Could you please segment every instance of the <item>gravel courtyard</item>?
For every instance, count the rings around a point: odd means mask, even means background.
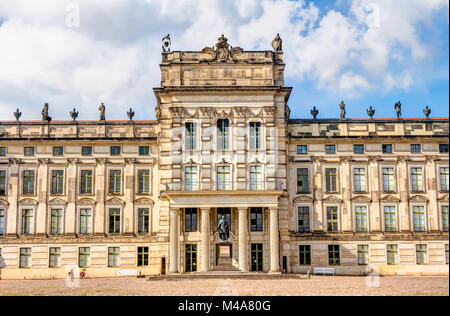
[[[379,279],[379,286],[367,286],[367,279],[363,277],[314,277],[309,280],[284,279],[276,280],[248,280],[244,279],[226,280],[213,279],[199,280],[167,281],[147,281],[143,279],[95,279],[81,280],[79,288],[71,288],[67,286],[65,280],[37,281],[28,280],[18,281],[0,281],[0,296],[28,296],[32,295],[45,296],[158,296],[227,296],[231,295],[250,296],[314,296],[318,295],[331,296],[335,295],[378,296],[388,295],[411,296],[449,296],[449,277],[385,277]]]

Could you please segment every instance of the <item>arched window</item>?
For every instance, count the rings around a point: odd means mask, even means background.
[[[225,150],[229,149],[229,121],[226,119],[219,119],[217,124],[218,128],[218,150]]]

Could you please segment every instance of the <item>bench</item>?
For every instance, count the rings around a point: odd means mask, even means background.
[[[327,275],[335,275],[335,269],[333,268],[314,268],[314,275],[318,274]]]
[[[129,277],[133,276],[137,277],[138,275],[138,270],[117,270],[117,277]]]

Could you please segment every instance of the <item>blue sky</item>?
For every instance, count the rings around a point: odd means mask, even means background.
[[[23,119],[39,119],[42,106],[45,102],[50,102],[50,111],[54,119],[68,119],[70,110],[76,107],[80,112],[80,119],[95,119],[98,115],[98,104],[104,102],[107,106],[107,119],[126,119],[126,111],[133,106],[137,119],[153,119],[155,102],[152,87],[160,85],[159,63],[161,59],[161,37],[170,32],[174,50],[201,50],[204,46],[213,46],[223,31],[232,46],[241,46],[244,50],[271,49],[270,44],[277,32],[283,37],[286,68],[286,84],[294,88],[289,104],[292,110],[292,118],[311,118],[310,109],[316,105],[322,118],[338,117],[341,99],[347,104],[348,118],[367,118],[366,110],[370,105],[377,109],[376,117],[391,117],[395,115],[394,104],[401,100],[405,117],[423,117],[423,107],[430,105],[433,117],[448,117],[449,93],[449,0],[342,0],[330,1],[246,0],[109,0],[98,2],[83,0],[35,0],[31,6],[28,0],[0,1],[0,117],[11,120],[13,111],[18,107],[23,111]]]

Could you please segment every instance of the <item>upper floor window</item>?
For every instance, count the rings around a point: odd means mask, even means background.
[[[340,246],[338,245],[329,245],[328,248],[329,266],[335,266],[340,265]]]
[[[297,171],[297,192],[300,193],[308,193],[309,191],[308,179],[309,177],[309,170],[306,168],[298,168]]]
[[[142,156],[146,156],[150,155],[150,147],[148,146],[140,146],[139,149],[139,155]]]
[[[443,226],[443,230],[444,232],[448,232],[449,230],[449,222],[448,224],[449,218],[449,206],[443,206],[442,208]]]
[[[110,209],[109,210],[109,233],[112,234],[120,234],[120,225],[121,221],[120,216],[120,209],[114,208]]]
[[[382,152],[385,153],[393,153],[393,148],[392,144],[385,144],[383,145],[382,146]]]
[[[335,168],[328,168],[330,169],[326,169],[326,189],[327,193],[337,193],[337,169]]]
[[[411,153],[421,153],[421,145],[419,144],[411,144]]]
[[[90,209],[81,209],[80,212],[80,234],[84,235],[91,234],[92,232],[92,210]]]
[[[0,156],[6,156],[6,147],[0,147]]]
[[[427,245],[423,245],[423,244],[421,245],[416,245],[416,263],[419,265],[423,265],[428,264],[428,258]]]
[[[119,170],[110,170],[110,190],[109,190],[111,195],[117,195],[121,194],[121,171]]]
[[[35,181],[35,172],[32,170],[24,170],[23,173],[23,194],[26,195],[34,195]]]
[[[5,196],[6,194],[6,170],[0,170],[0,196]]]
[[[187,208],[185,211],[185,232],[197,232],[198,230],[197,226],[198,218],[198,210],[195,208]]]
[[[395,207],[393,206],[385,206],[384,208],[385,228],[385,232],[395,232],[397,231],[396,222],[396,214]]]
[[[59,195],[63,194],[64,175],[64,171],[62,170],[53,170],[52,173],[52,189],[51,191],[53,195]]]
[[[308,149],[307,145],[298,145],[297,148],[297,154],[301,155],[305,155],[308,154]]]
[[[411,181],[412,191],[415,192],[422,192],[423,190],[423,169],[421,168],[412,168],[411,171]]]
[[[367,211],[367,207],[363,206],[357,206],[356,209],[356,231],[359,232],[366,232],[368,231],[367,218],[368,218]]]
[[[355,192],[366,192],[366,179],[365,175],[366,171],[364,168],[355,168],[354,171],[354,186]]]
[[[229,149],[229,134],[230,136],[229,129],[229,120],[225,119],[219,119],[217,124],[218,130],[218,144],[217,146],[218,150],[225,150]]]
[[[83,146],[82,149],[82,156],[91,156],[93,151],[92,148],[92,146]]]
[[[263,212],[262,208],[251,208],[250,213],[250,217],[251,231],[254,232],[259,232],[263,231]]]
[[[327,224],[328,232],[337,232],[339,231],[338,222],[338,208],[336,207],[327,207]]]
[[[25,209],[27,210],[22,210],[22,234],[25,235],[30,235],[34,233],[34,211],[29,209]]]
[[[58,235],[62,234],[63,230],[63,211],[60,209],[55,209],[51,210],[51,235]]]
[[[367,245],[358,245],[358,265],[368,265],[369,263],[369,246]]]
[[[262,190],[263,185],[262,180],[262,170],[261,166],[251,166],[250,169],[250,190]]]
[[[446,168],[440,168],[440,190],[443,192],[448,192],[449,190],[449,168],[445,167]]]
[[[386,192],[393,192],[395,191],[394,180],[394,168],[383,168],[382,170],[383,176],[382,181],[383,179],[383,191]]]
[[[186,191],[197,191],[198,189],[198,174],[197,167],[195,166],[186,166],[185,169],[185,183]]]
[[[354,153],[357,154],[364,154],[365,150],[365,146],[363,145],[354,145]]]
[[[60,146],[56,147],[53,147],[53,155],[56,156],[62,156],[64,153],[64,148]]]
[[[119,146],[111,146],[110,151],[111,156],[117,156],[121,155],[121,147]]]
[[[83,194],[92,194],[93,192],[92,188],[93,180],[93,171],[91,170],[83,170],[81,171],[80,188],[80,193]]]
[[[138,230],[139,234],[148,234],[150,230],[150,212],[148,208],[138,209]]]
[[[35,148],[33,147],[25,147],[24,150],[24,155],[27,156],[34,156],[35,152]]]
[[[336,152],[336,146],[334,145],[327,145],[326,144],[325,149],[326,154],[335,154]]]
[[[5,233],[5,210],[1,209],[0,210],[0,236],[3,236]]]
[[[422,206],[414,206],[413,209],[414,232],[425,232],[425,208]]]
[[[310,211],[309,207],[299,207],[298,210],[298,232],[303,233],[309,232],[310,230]]]
[[[251,122],[250,125],[250,149],[252,150],[256,150],[261,149],[261,123],[257,122]]]
[[[230,166],[219,166],[217,169],[217,189],[222,191],[225,190],[230,190],[231,188],[230,178],[231,174],[230,170]]]
[[[139,185],[138,190],[139,194],[149,194],[150,192],[150,171],[148,170],[139,170],[138,175],[138,183]]]
[[[196,133],[197,135],[196,127],[196,123],[191,122],[187,122],[185,126],[186,136],[185,134],[186,146],[186,150],[196,150]]]
[[[440,153],[449,153],[449,144],[441,144],[440,143],[439,148]]]

